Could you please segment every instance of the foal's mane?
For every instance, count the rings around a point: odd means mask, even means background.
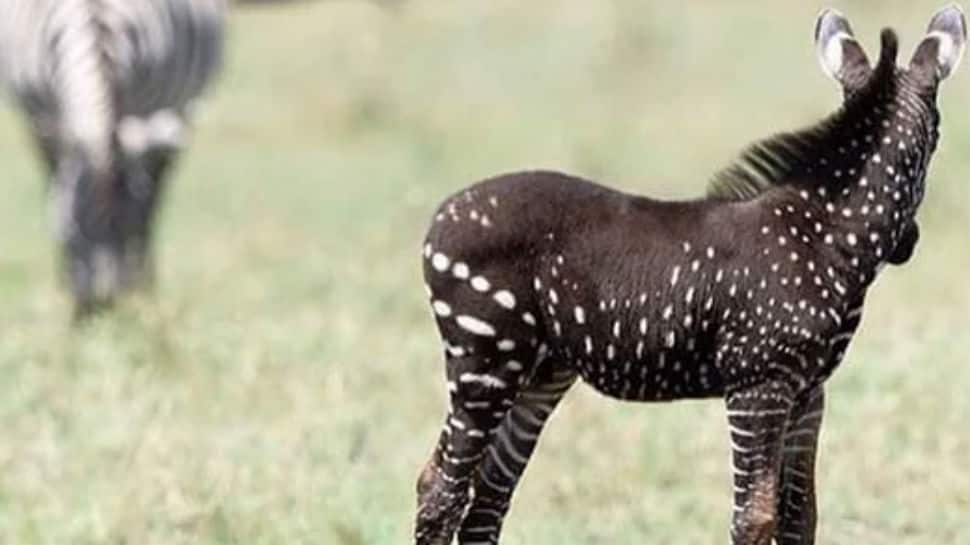
[[[843,141],[849,132],[877,107],[886,96],[891,96],[895,85],[896,56],[899,42],[894,31],[887,28],[881,32],[881,51],[878,64],[868,75],[864,85],[847,98],[840,109],[815,125],[798,131],[781,133],[750,145],[735,161],[715,174],[708,189],[708,196],[715,199],[734,201],[750,200],[774,187],[784,185],[811,177],[813,170],[822,159],[833,154],[833,148]]]

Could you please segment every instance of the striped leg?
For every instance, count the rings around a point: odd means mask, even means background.
[[[493,430],[500,424],[513,403],[517,390],[519,372],[513,372],[506,365],[492,370],[491,358],[471,355],[456,356],[450,355],[447,362],[450,408],[434,454],[417,481],[418,511],[415,532],[416,543],[420,545],[448,545],[464,514],[468,503],[471,480],[489,444]]]
[[[473,486],[474,496],[471,506],[459,529],[459,544],[497,544],[503,520],[516,486],[524,471],[544,425],[566,392],[576,380],[576,372],[551,359],[545,361],[539,368],[530,386],[520,394],[487,448]]]
[[[418,480],[418,510],[414,538],[419,545],[449,545],[465,513],[473,479],[496,429],[503,421],[518,395],[536,368],[540,347],[533,328],[498,304],[474,305],[481,301],[460,292],[448,294],[449,306],[440,298],[433,300],[439,329],[445,344],[446,372],[450,401],[449,410],[435,452]],[[474,316],[461,314],[466,308],[475,312]]]
[[[776,539],[778,545],[810,545],[814,543],[816,521],[815,464],[819,433],[824,409],[824,389],[819,385],[801,402],[796,404],[793,409],[789,426],[784,437],[784,451],[781,492],[779,496],[778,508],[780,516]]]
[[[791,390],[785,384],[771,382],[730,393],[727,398],[727,410],[733,453],[734,485],[734,511],[731,531],[732,543],[736,545],[768,545],[772,539],[777,521],[776,508],[782,459],[782,440],[792,402]]]
[[[455,252],[433,248],[430,242],[424,246],[425,274],[431,305],[444,346],[450,406],[435,452],[417,481],[418,505],[414,538],[418,545],[448,545],[465,515],[473,480],[497,428],[504,420],[519,394],[529,383],[546,350],[540,341],[536,318],[538,311],[530,297],[533,291],[529,281],[507,270],[505,262],[491,267],[473,267],[455,258]],[[428,238],[439,237],[433,231]]]

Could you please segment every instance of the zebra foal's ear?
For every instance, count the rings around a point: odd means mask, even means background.
[[[927,35],[916,48],[911,63],[911,70],[922,77],[929,83],[935,83],[947,77],[960,62],[967,38],[967,31],[966,22],[963,11],[957,4],[953,3],[938,11],[932,18],[928,26]]]
[[[869,62],[863,49],[854,36],[848,21],[842,14],[833,9],[825,9],[820,14],[815,25],[815,36],[816,52],[823,71],[844,86],[861,79],[856,77],[863,75],[870,70]]]

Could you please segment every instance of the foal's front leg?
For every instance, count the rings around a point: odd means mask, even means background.
[[[779,545],[810,545],[814,544],[816,522],[815,465],[819,434],[824,407],[824,389],[819,385],[793,406],[789,425],[784,435],[784,449],[781,490],[778,501],[779,525],[776,534],[776,540]]]
[[[733,455],[734,485],[734,511],[731,532],[732,544],[737,545],[769,545],[777,526],[777,500],[780,487],[780,471],[782,463],[782,441],[793,399],[791,388],[779,382],[768,382],[731,392],[727,397],[727,410]]]

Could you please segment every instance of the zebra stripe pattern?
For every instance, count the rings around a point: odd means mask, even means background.
[[[193,103],[207,86],[221,64],[225,0],[0,0],[0,76],[23,110],[50,177],[51,207],[78,307],[110,299],[115,292],[150,279],[147,256],[151,219],[164,177],[183,142]]]
[[[551,358],[541,363],[534,384],[521,392],[515,403],[492,433],[489,444],[479,465],[473,487],[476,492],[458,531],[459,541],[463,543],[492,543],[497,542],[503,519],[508,509],[512,494],[534,450],[543,427],[564,395],[576,380],[578,374],[573,370],[558,364]]]

